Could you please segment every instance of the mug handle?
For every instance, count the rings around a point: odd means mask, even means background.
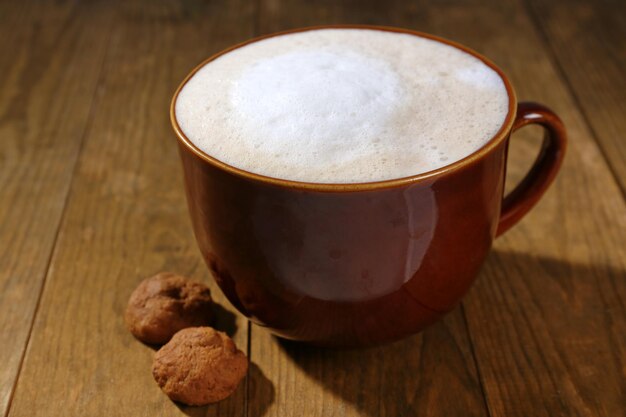
[[[558,172],[564,156],[567,145],[566,131],[562,122],[556,114],[546,107],[540,104],[532,102],[522,102],[518,104],[517,115],[512,128],[512,133],[526,125],[533,124],[541,125],[545,129],[545,133],[541,149],[532,167],[520,183],[503,199],[498,227],[495,236],[501,235],[515,224],[535,205],[551,183]]]

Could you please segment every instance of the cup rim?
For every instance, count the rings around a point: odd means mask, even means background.
[[[437,36],[422,32],[409,29],[387,26],[359,24],[335,24],[310,26],[281,31],[252,38],[229,47],[210,56],[197,65],[183,80],[178,86],[170,103],[170,120],[179,142],[198,157],[216,168],[245,179],[264,184],[296,189],[333,192],[362,191],[398,187],[435,179],[463,168],[479,160],[488,154],[505,140],[512,128],[516,116],[517,104],[516,94],[509,79],[499,67],[489,59],[468,47],[453,41]],[[443,43],[461,50],[479,59],[497,73],[504,83],[508,96],[508,110],[504,121],[496,134],[477,150],[463,158],[452,163],[439,168],[410,176],[378,181],[351,183],[324,183],[308,182],[284,179],[255,173],[233,166],[207,154],[192,143],[182,130],[177,121],[175,111],[176,102],[181,91],[190,79],[202,68],[210,62],[234,50],[255,42],[278,36],[322,29],[364,29],[407,34],[432,40]]]

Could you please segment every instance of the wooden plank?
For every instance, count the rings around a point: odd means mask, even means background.
[[[257,326],[252,328],[251,357],[259,369],[250,375],[249,416],[297,416],[301,415],[314,416],[480,416],[487,415],[461,310],[457,310],[421,334],[384,346],[355,350],[337,350],[308,347],[291,342],[281,341]],[[269,378],[273,385],[264,381]]]
[[[252,373],[250,382],[249,415],[284,416],[299,416],[305,410],[306,416],[402,416],[406,415],[449,416],[483,416],[487,413],[468,338],[466,327],[461,309],[457,309],[444,320],[419,335],[389,345],[362,350],[322,350],[280,341],[259,327],[252,327],[251,358],[259,367],[258,378],[262,380],[267,377],[276,384],[275,389],[256,389],[256,376]],[[380,2],[347,2],[265,1],[260,10],[260,33],[266,33],[301,26],[347,22],[362,22],[411,26],[401,19],[415,7],[407,2],[397,2],[392,5]],[[394,14],[386,19],[386,9]]]
[[[626,2],[611,0],[592,1],[588,0],[528,0],[530,10],[553,54],[574,96],[612,168],[622,188],[622,192],[626,194],[626,133]]]
[[[492,416],[623,416],[626,409],[626,248],[626,212],[619,188],[571,95],[551,62],[549,51],[534,28],[521,2],[492,0],[436,3],[421,12],[427,17],[419,27],[466,43],[491,57],[510,75],[521,99],[533,99],[549,105],[561,115],[569,131],[570,145],[564,166],[556,182],[539,204],[524,220],[495,243],[495,249],[482,275],[464,303],[468,322],[490,411]],[[520,133],[513,138],[514,147],[509,156],[510,168],[519,175],[537,150],[520,142],[526,138]]]
[[[64,207],[72,174],[86,126],[105,51],[114,6],[98,1],[87,4],[66,2],[3,2],[0,6],[0,145],[0,265],[0,341],[0,415],[4,416],[8,409],[28,338]]]
[[[246,1],[216,1],[208,4],[192,1],[154,2],[148,0],[123,2],[116,18],[92,118],[70,193],[70,197],[9,416],[136,416],[207,415],[242,416],[245,412],[245,383],[233,397],[217,406],[187,409],[170,402],[154,382],[151,373],[152,350],[135,340],[125,328],[123,314],[129,294],[141,279],[161,270],[171,270],[210,282],[217,302],[226,303],[208,277],[208,271],[201,259],[193,239],[183,194],[180,164],[168,116],[169,102],[176,86],[194,65],[212,52],[252,35],[254,8]],[[247,322],[225,305],[218,328],[231,328],[238,346],[247,349]]]

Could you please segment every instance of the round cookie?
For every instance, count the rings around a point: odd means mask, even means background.
[[[155,354],[152,373],[157,383],[170,399],[190,405],[204,405],[222,400],[232,394],[246,374],[248,367],[248,362],[244,353],[237,349],[233,341],[225,333],[217,331],[209,327],[196,327],[181,330]]]
[[[210,291],[204,284],[173,273],[162,272],[154,276],[143,280],[131,295],[125,314],[125,320],[132,334],[143,342],[151,344],[164,344],[178,331],[184,328],[210,324],[213,318],[212,303]]]

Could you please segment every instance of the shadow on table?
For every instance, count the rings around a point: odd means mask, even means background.
[[[211,325],[219,330],[224,332],[230,336],[230,338],[234,336],[237,330],[237,325],[236,321],[237,317],[234,313],[226,309],[220,305],[214,302],[213,309],[215,316],[215,322]]]
[[[251,416],[260,417],[264,416],[266,412],[275,399],[275,389],[273,383],[267,378],[256,364],[252,363],[251,362],[248,374],[248,414]]]
[[[298,368],[316,381],[327,392],[337,397],[342,407],[355,409],[361,415],[370,417],[428,415],[432,414],[432,408],[436,406],[438,410],[437,415],[458,415],[460,410],[481,410],[484,406],[480,386],[474,372],[470,349],[463,328],[459,326],[463,318],[458,311],[420,333],[390,344],[362,349],[321,349],[283,340],[277,341],[280,347],[288,357]],[[334,407],[332,398],[317,388],[304,388],[297,395],[310,397],[311,415],[323,415],[323,405]],[[294,385],[298,388],[304,378],[296,373]],[[321,395],[325,396],[322,404]]]
[[[363,415],[373,417],[383,415],[427,415],[436,407],[438,415],[484,415],[486,410],[462,308],[457,308],[438,322],[426,329],[421,333],[387,345],[363,349],[344,349],[340,350],[322,349],[278,339],[277,343],[289,359],[302,371],[312,378],[328,392],[359,411]],[[575,265],[555,259],[495,250],[489,257],[484,273],[478,278],[490,281],[497,280],[508,286],[505,280],[516,279],[534,280],[538,292],[542,281],[548,280],[557,281],[556,285],[566,285],[570,280],[625,276],[625,272],[597,266]],[[311,413],[318,413],[316,406],[322,407],[319,396],[324,395],[320,390],[306,390],[307,384],[299,382],[303,378],[296,373],[294,384],[301,391],[294,394],[301,396],[310,395]],[[325,398],[326,406],[332,406],[332,399]],[[502,268],[510,265],[506,272]],[[508,273],[509,268],[516,273]]]

